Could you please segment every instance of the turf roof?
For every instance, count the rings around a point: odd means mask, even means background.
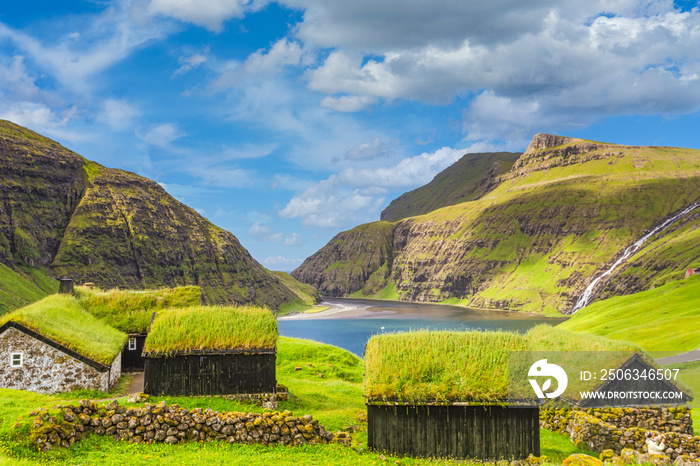
[[[80,302],[86,310],[96,317],[119,330],[130,333],[144,333],[148,330],[153,312],[169,308],[178,308],[196,306],[201,303],[201,289],[197,286],[182,286],[184,287],[167,288],[151,290],[112,290],[104,291],[82,287],[76,287],[76,294]]]
[[[253,307],[238,307],[199,306],[179,309],[171,309],[159,312],[146,339],[143,352],[150,355],[167,355],[206,352],[250,351],[274,350],[277,344],[278,330],[276,319],[270,310]]]
[[[127,335],[94,317],[83,308],[75,297],[63,294],[53,294],[41,300],[2,316],[0,320],[0,325],[10,321],[20,324],[76,352],[81,355],[108,366],[121,351],[127,339]]]
[[[509,332],[457,331],[423,331],[375,335],[368,341],[365,352],[365,395],[369,401],[445,401],[502,402],[508,399],[508,368],[510,351],[590,351],[625,352],[642,351],[638,346],[626,342],[610,340],[602,337],[568,331],[541,324],[524,335]],[[611,361],[619,367],[626,359]]]

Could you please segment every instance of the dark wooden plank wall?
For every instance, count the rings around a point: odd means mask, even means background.
[[[139,371],[144,369],[144,359],[142,355],[143,349],[145,343],[146,335],[144,334],[138,335],[130,334],[128,338],[136,338],[136,350],[129,350],[129,344],[128,339],[122,351],[122,371]]]
[[[425,457],[445,457],[486,459],[513,458],[520,459],[525,458],[530,454],[540,456],[539,415],[539,408],[510,408],[499,406],[392,406],[368,404],[368,446],[378,451],[408,456]]]
[[[144,392],[153,395],[208,395],[250,393],[274,393],[276,386],[276,374],[275,369],[276,353],[262,354],[191,355],[170,357],[145,357]]]

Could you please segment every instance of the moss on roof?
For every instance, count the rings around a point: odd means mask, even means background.
[[[201,304],[201,289],[197,286],[184,286],[180,287],[140,291],[134,290],[112,290],[104,291],[92,289],[85,287],[76,287],[76,294],[80,302],[88,312],[112,326],[125,332],[132,333],[143,333],[148,330],[153,312],[168,308],[178,308],[196,306]]]
[[[598,336],[577,333],[541,324],[524,335],[509,332],[457,331],[428,331],[375,335],[368,341],[365,352],[365,396],[370,400],[501,402],[508,399],[508,377],[509,351],[642,351],[638,346],[625,342],[606,339]],[[616,367],[625,362],[626,358],[615,362]]]
[[[144,352],[154,355],[205,351],[244,350],[270,350],[276,347],[278,332],[277,322],[272,312],[266,309],[251,307],[198,306],[180,309],[171,309],[159,312],[146,339]]]
[[[94,317],[84,309],[75,297],[63,294],[54,294],[3,316],[0,321],[0,325],[10,321],[23,325],[50,339],[67,347],[86,357],[103,364],[109,365],[122,349],[127,339],[127,335]]]

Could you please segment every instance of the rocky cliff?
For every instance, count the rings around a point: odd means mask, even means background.
[[[361,289],[367,294],[375,295],[387,286],[391,274],[393,223],[381,221],[359,226],[349,231],[339,233],[323,248],[305,260],[303,264],[292,273],[293,278],[313,286],[326,296],[346,296]]]
[[[439,209],[425,215],[404,219],[392,225],[390,247],[385,254],[392,259],[385,268],[389,273],[386,286],[395,291],[395,298],[404,300],[458,303],[474,307],[510,309],[552,313],[568,311],[588,283],[648,229],[676,211],[700,198],[700,151],[687,149],[623,146],[548,135],[536,135],[528,149],[499,180],[499,185],[479,199]],[[700,254],[700,246],[691,245],[697,221],[680,229],[676,240],[666,247],[675,251],[675,256],[658,250],[652,263],[634,268],[634,288],[645,286],[661,275],[682,269]],[[342,290],[329,272],[346,264],[338,257],[354,257],[363,254],[363,250],[341,250],[341,244],[332,241],[292,274],[301,281],[312,280],[322,290]],[[608,294],[626,293],[627,286],[616,276],[608,286]],[[372,276],[372,268],[355,271],[355,276]],[[376,291],[358,286],[361,295],[372,296]],[[368,224],[364,231],[371,231],[374,224]]]
[[[298,298],[280,280],[255,261],[232,234],[214,225],[191,209],[170,196],[156,182],[125,171],[102,167],[33,132],[8,122],[0,122],[0,262],[13,271],[26,277],[39,270],[43,276],[71,277],[78,282],[93,282],[100,287],[146,288],[182,285],[199,285],[208,303],[248,303],[276,308]]]
[[[477,199],[481,197],[496,187],[500,181],[499,177],[508,172],[520,155],[520,153],[500,152],[498,153],[474,153],[465,155],[455,163],[437,175],[431,182],[426,185],[404,194],[391,202],[389,206],[382,211],[380,220],[397,221],[408,217],[425,214],[439,208]]]

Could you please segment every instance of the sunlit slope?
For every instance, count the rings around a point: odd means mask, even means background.
[[[683,279],[671,282],[663,286],[630,295],[614,297],[596,302],[578,312],[570,319],[558,325],[566,329],[600,335],[614,339],[625,340],[638,344],[647,351],[686,351],[700,348],[700,281],[700,276],[693,276],[688,279]]]
[[[672,213],[700,197],[700,151],[687,149],[621,146],[546,135],[537,135],[526,152],[500,180],[498,187],[478,200],[443,208],[422,216],[409,218],[395,224],[393,229],[389,286],[395,286],[398,299],[458,303],[476,307],[510,309],[540,312],[561,312],[569,309],[596,272],[614,259],[618,253],[642,235],[644,231]],[[653,270],[644,275],[656,275],[661,271]]]
[[[381,220],[396,221],[413,216],[425,214],[443,207],[477,199],[481,197],[497,186],[497,179],[511,168],[521,154],[506,152],[498,153],[474,153],[466,154],[451,166],[441,172],[429,183],[419,188],[403,194],[392,202],[381,212]]]

